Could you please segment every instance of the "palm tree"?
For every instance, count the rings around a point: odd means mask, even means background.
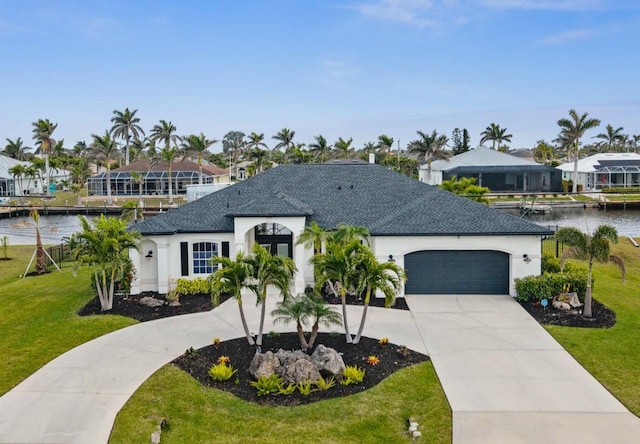
[[[13,140],[6,138],[7,144],[1,153],[17,160],[23,161],[27,160],[28,156],[27,151],[31,149],[31,148],[24,145],[21,137],[16,138],[18,139]]]
[[[593,137],[595,138],[602,139],[601,145],[606,147],[606,152],[613,152],[612,148],[618,145],[622,145],[624,146],[623,142],[626,137],[622,134],[623,126],[615,129],[610,124],[606,124],[606,133],[601,133]]]
[[[155,141],[164,142],[165,146],[157,156],[159,159],[169,162],[168,166],[169,204],[173,204],[172,185],[172,163],[179,153],[177,146],[177,144],[180,139],[175,133],[177,129],[173,124],[162,119],[158,124],[154,125],[150,133],[151,139]],[[171,143],[175,144],[173,148],[171,148]]]
[[[580,139],[587,130],[597,127],[601,123],[599,119],[588,119],[588,113],[579,114],[572,108],[569,112],[570,118],[561,118],[557,122],[561,129],[559,136],[559,138],[569,146],[573,148],[574,154],[574,163],[573,184],[572,193],[577,193],[578,171],[578,166]]]
[[[202,185],[202,163],[204,154],[208,152],[208,148],[219,141],[215,139],[207,139],[203,132],[198,136],[194,135],[190,135],[185,138],[185,142],[183,146],[186,153],[190,154],[194,154],[197,156],[197,160],[199,171],[199,184]]]
[[[125,164],[129,166],[130,158],[130,154],[129,149],[131,136],[133,136],[135,140],[139,140],[140,134],[145,135],[144,131],[138,124],[141,120],[135,116],[138,110],[131,111],[126,107],[124,112],[116,110],[113,111],[113,116],[110,121],[114,124],[111,129],[112,135],[116,138],[120,138],[125,140]]]
[[[345,140],[340,136],[334,144],[334,150],[339,158],[348,158],[351,150],[351,145],[354,139],[350,138]]]
[[[175,146],[173,147],[164,147],[158,154],[156,159],[167,163],[168,167],[168,203],[173,205],[173,186],[172,167],[175,160],[182,152]]]
[[[563,254],[563,260],[567,257],[574,257],[588,261],[588,268],[587,285],[584,305],[583,316],[588,317],[592,317],[592,274],[593,262],[596,261],[603,263],[610,261],[615,263],[621,269],[623,282],[625,275],[625,270],[624,263],[621,258],[610,254],[610,243],[616,244],[618,240],[617,230],[612,226],[603,224],[598,226],[592,236],[588,235],[573,227],[567,227],[561,228],[557,231],[555,236],[557,241],[564,243],[572,247]]]
[[[221,294],[227,293],[236,300],[240,314],[242,325],[249,344],[252,346],[256,344],[248,328],[243,308],[242,295],[242,289],[247,288],[255,292],[255,285],[250,282],[253,275],[251,264],[247,257],[240,251],[234,260],[229,258],[216,256],[211,260],[221,265],[211,274],[211,291],[213,304],[218,305]]]
[[[25,177],[26,168],[25,165],[21,164],[17,164],[12,167],[8,169],[8,171],[12,176],[16,185],[15,188],[17,188],[18,181],[19,181],[22,186],[22,178]],[[17,189],[15,191],[17,195]]]
[[[41,235],[39,223],[39,214],[37,209],[33,209],[30,214],[31,219],[32,218],[34,227],[36,232],[36,274],[39,275],[46,273],[46,266],[44,258],[45,254],[44,249],[42,243]]]
[[[261,311],[260,325],[256,342],[258,346],[262,346],[262,338],[266,309],[267,289],[269,285],[275,286],[279,291],[283,298],[289,297],[291,281],[296,270],[295,264],[291,258],[280,256],[274,256],[258,243],[254,243],[253,248],[253,255],[249,260],[252,272],[252,278],[255,279],[255,287],[253,290],[257,297],[257,303],[262,304]]]
[[[295,131],[293,131],[287,128],[283,128],[275,135],[271,138],[279,142],[274,146],[273,150],[276,151],[284,148],[284,152],[286,153],[292,143],[293,139],[295,135]]]
[[[318,334],[319,328],[321,324],[327,327],[334,325],[342,325],[342,316],[337,312],[325,301],[321,298],[314,295],[310,295],[308,300],[309,306],[309,316],[313,321],[311,333],[308,343],[309,350],[313,347]]]
[[[73,147],[72,152],[75,157],[80,158],[84,158],[88,150],[88,147],[85,141],[78,141]]]
[[[451,154],[444,150],[449,139],[444,135],[439,135],[435,129],[431,134],[427,134],[421,131],[417,131],[420,138],[409,143],[408,148],[409,152],[416,155],[418,161],[424,160],[427,164],[427,182],[431,182],[431,163],[432,159],[448,158]]]
[[[58,125],[51,122],[47,119],[39,119],[38,121],[32,123],[33,128],[32,132],[33,134],[32,138],[37,141],[36,143],[39,147],[39,151],[43,156],[45,160],[45,170],[44,193],[49,194],[49,156],[55,144],[55,140],[51,137]]]
[[[103,136],[92,134],[93,141],[90,147],[91,154],[93,158],[100,162],[103,162],[106,168],[107,205],[112,205],[111,183],[110,179],[111,163],[120,158],[121,154],[114,140],[109,132],[107,130]]]
[[[381,152],[385,152],[390,155],[393,146],[394,140],[394,138],[383,134],[383,135],[378,136],[378,140],[377,147]]]
[[[315,142],[309,145],[310,151],[315,159],[321,163],[327,160],[327,156],[329,156],[331,152],[331,148],[326,139],[321,135],[317,135],[319,136],[315,136]]]
[[[255,162],[254,163],[255,173],[258,174],[264,171],[265,163],[269,156],[269,151],[256,147],[247,153],[249,159]]]
[[[485,141],[492,141],[492,149],[496,150],[496,142],[499,148],[503,142],[511,142],[512,134],[506,134],[506,128],[501,128],[499,124],[491,123],[481,134],[482,137],[480,141],[481,146]]]
[[[264,141],[264,133],[259,133],[253,132],[248,136],[248,140],[246,144],[246,148],[248,151],[248,155],[249,159],[255,161],[255,174],[261,173],[264,169],[264,165],[268,154],[266,150],[269,149],[267,145]]]
[[[309,347],[308,343],[305,336],[303,326],[307,324],[309,315],[309,305],[308,296],[303,294],[301,295],[293,296],[285,299],[277,303],[277,308],[271,311],[271,316],[274,317],[273,322],[277,324],[281,323],[286,325],[293,321],[296,323],[296,331],[303,351],[306,351]]]
[[[362,252],[367,248],[358,240],[354,240],[348,243],[339,242],[334,239],[327,243],[325,252],[314,255],[311,261],[317,271],[316,276],[316,290],[319,290],[326,280],[340,283],[340,294],[342,306],[342,313],[346,342],[352,344],[352,338],[349,330],[346,307],[346,299],[347,289],[358,289],[358,277],[355,272],[357,264],[362,256]]]
[[[396,295],[401,288],[402,284],[406,281],[406,276],[403,269],[394,262],[391,261],[379,262],[370,250],[367,250],[358,264],[358,270],[360,274],[361,286],[364,287],[365,292],[363,312],[358,332],[353,341],[354,344],[359,343],[364,327],[371,296],[379,290],[384,294],[385,300],[385,307],[389,307],[394,304]]]
[[[71,243],[74,257],[81,263],[93,266],[93,275],[102,311],[112,310],[113,298],[115,286],[115,282],[122,278],[124,272],[130,264],[128,253],[129,249],[139,249],[140,232],[127,230],[127,222],[118,218],[101,216],[92,221],[93,227],[83,216],[79,216],[82,226],[82,232],[72,236]]]
[[[535,161],[546,165],[553,161],[554,157],[554,150],[552,145],[543,140],[539,140],[536,144],[536,146],[533,151],[533,156]]]
[[[369,230],[365,227],[359,226],[357,227],[352,225],[346,224],[339,224],[331,240],[344,244],[347,244],[351,242],[356,241],[363,243],[369,246],[369,238],[370,234]]]
[[[245,133],[238,131],[229,131],[224,137],[222,141],[223,151],[226,154],[230,156],[230,162],[229,169],[234,168],[235,177],[237,178],[238,174],[238,163],[246,147]]]

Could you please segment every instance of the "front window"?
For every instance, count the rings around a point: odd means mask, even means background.
[[[210,259],[214,256],[218,256],[218,247],[217,243],[205,242],[193,243],[193,266],[194,274],[211,274],[217,266],[211,265]]]

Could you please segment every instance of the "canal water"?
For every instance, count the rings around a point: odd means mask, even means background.
[[[525,219],[543,226],[563,227],[572,226],[577,228],[586,233],[591,233],[599,224],[608,224],[613,226],[617,229],[620,236],[640,237],[640,210],[600,210],[596,208],[558,208],[554,207],[550,213],[527,216]],[[41,216],[40,221],[42,241],[46,244],[59,244],[66,237],[81,230],[81,226],[78,216]],[[9,245],[26,245],[35,244],[35,231],[32,225],[32,220],[28,217],[18,217],[9,219],[0,219],[0,238],[7,236]],[[519,209],[501,210],[520,218]]]

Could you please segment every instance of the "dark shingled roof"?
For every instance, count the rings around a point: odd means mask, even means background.
[[[308,223],[315,220],[321,227],[332,229],[343,223],[367,227],[373,235],[381,236],[390,235],[497,235],[508,234],[539,235],[552,234],[548,229],[420,182],[377,165],[367,164],[328,164],[315,165],[289,165],[277,167],[181,207],[156,216],[138,224],[132,228],[145,234],[201,233],[206,232],[233,232],[233,216],[305,216]]]

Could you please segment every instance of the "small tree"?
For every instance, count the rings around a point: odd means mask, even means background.
[[[3,236],[1,240],[2,248],[5,260],[9,259],[8,256],[8,238],[5,234],[5,236]]]
[[[464,177],[458,178],[454,176],[452,179],[443,181],[439,188],[451,192],[456,195],[466,197],[471,200],[488,205],[490,201],[485,196],[486,193],[490,191],[489,188],[476,185],[477,178]]]
[[[93,275],[102,311],[112,310],[115,283],[122,278],[125,272],[130,266],[130,260],[128,256],[128,249],[139,249],[139,243],[140,233],[126,230],[126,221],[116,218],[101,216],[93,222],[93,227],[83,216],[79,216],[82,226],[82,232],[74,234],[70,242],[74,256],[78,263],[93,266]]]
[[[41,235],[39,224],[39,212],[35,209],[31,211],[30,215],[33,221],[33,225],[35,229],[36,233],[36,274],[39,275],[46,273],[45,252],[42,244]]]
[[[617,243],[618,239],[617,230],[612,226],[603,224],[597,227],[592,236],[588,235],[573,227],[567,227],[559,229],[556,234],[556,240],[572,247],[563,253],[563,260],[567,257],[575,257],[579,259],[587,260],[588,264],[587,286],[585,296],[583,317],[592,317],[592,274],[593,262],[596,261],[603,263],[610,261],[618,265],[622,273],[623,282],[625,277],[625,268],[623,260],[619,256],[610,255],[610,243]]]

